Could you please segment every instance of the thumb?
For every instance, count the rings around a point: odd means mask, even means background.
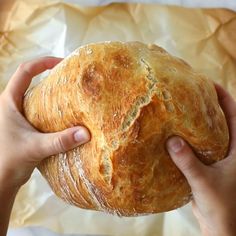
[[[40,133],[38,140],[38,146],[37,150],[40,157],[38,158],[43,158],[60,153],[68,151],[72,149],[89,141],[90,139],[90,134],[88,130],[84,127],[80,126],[71,128],[58,132],[44,134],[46,133]]]
[[[197,158],[192,150],[189,146],[184,140],[179,137],[176,136],[171,138],[167,141],[166,147],[173,161],[183,174],[186,178],[192,189],[193,190],[197,188],[202,187],[202,182],[203,184],[206,180],[207,166],[206,166]]]

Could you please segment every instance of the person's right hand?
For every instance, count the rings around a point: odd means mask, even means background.
[[[236,236],[236,103],[229,93],[220,86],[216,84],[215,86],[217,91],[219,102],[225,114],[229,129],[231,142],[227,158],[209,166],[204,165],[203,163],[199,161],[187,143],[179,137],[172,137],[167,142],[167,148],[172,159],[177,166],[183,173],[191,187],[193,196],[192,206],[193,212],[199,223],[203,235],[208,236]]]

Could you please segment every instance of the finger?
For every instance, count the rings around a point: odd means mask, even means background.
[[[227,121],[230,134],[230,138],[231,142],[230,152],[235,151],[236,151],[236,102],[230,94],[222,87],[218,84],[215,83],[215,87],[218,95],[218,99],[222,109],[225,115]]]
[[[90,133],[85,127],[79,126],[77,127],[70,128],[60,132],[53,133],[49,133],[45,134],[41,133],[38,137],[37,144],[37,153],[41,155],[37,158],[42,159],[49,156],[68,151],[72,149],[89,141],[90,139]]]
[[[184,140],[179,137],[175,136],[176,137],[172,137],[167,141],[166,146],[169,153],[173,161],[183,174],[186,178],[192,189],[199,189],[206,179],[207,168],[195,155],[192,150]]]
[[[222,87],[219,84],[215,83],[214,83],[217,93],[219,102],[222,107],[222,108],[224,112],[228,119],[229,118],[235,118],[236,116],[236,102],[232,96]]]
[[[62,60],[62,58],[48,57],[43,57],[41,58],[32,60],[24,63],[19,66],[16,71],[13,75],[8,84],[6,88],[6,89],[14,100],[15,101],[17,102],[22,101],[23,96],[28,88],[30,84],[33,77],[39,74],[48,69],[51,69]]]

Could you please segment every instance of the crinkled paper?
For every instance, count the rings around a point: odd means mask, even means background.
[[[53,0],[23,0],[11,1],[1,1],[0,8],[0,90],[3,90],[8,80],[19,64],[27,60],[45,55],[66,56],[79,46],[88,43],[109,40],[129,41],[133,40],[148,43],[155,43],[163,47],[172,54],[182,58],[188,62],[198,71],[207,75],[213,80],[221,84],[236,98],[236,13],[230,10],[222,9],[193,9],[171,6],[140,4],[114,4],[91,8],[74,5],[70,3]],[[16,199],[11,218],[11,227],[20,227],[32,225],[43,226],[62,233],[93,234],[120,236],[138,235],[143,236],[198,236],[200,231],[197,223],[191,212],[191,204],[179,209],[166,213],[134,218],[121,218],[103,213],[80,209],[66,204],[56,197],[51,191],[46,182],[36,170],[30,180],[20,191]],[[43,73],[34,80],[34,84],[47,74]]]

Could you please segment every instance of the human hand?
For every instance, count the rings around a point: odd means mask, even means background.
[[[4,183],[7,183],[7,188],[18,188],[28,180],[34,168],[45,158],[52,155],[69,150],[88,141],[90,137],[90,135],[87,129],[79,126],[67,129],[63,131],[54,133],[40,133],[28,123],[22,114],[23,97],[33,77],[42,72],[53,67],[63,59],[59,58],[45,57],[21,64],[10,80],[6,88],[0,96],[0,187],[4,189]]]
[[[229,128],[231,141],[227,158],[208,166],[199,161],[187,143],[179,137],[172,137],[167,142],[167,148],[172,159],[179,169],[182,171],[191,187],[193,196],[192,206],[193,212],[199,223],[203,235],[208,236],[230,236],[236,235],[236,103],[229,93],[225,91],[222,87],[216,84],[215,86],[217,91],[219,102],[225,114]]]

